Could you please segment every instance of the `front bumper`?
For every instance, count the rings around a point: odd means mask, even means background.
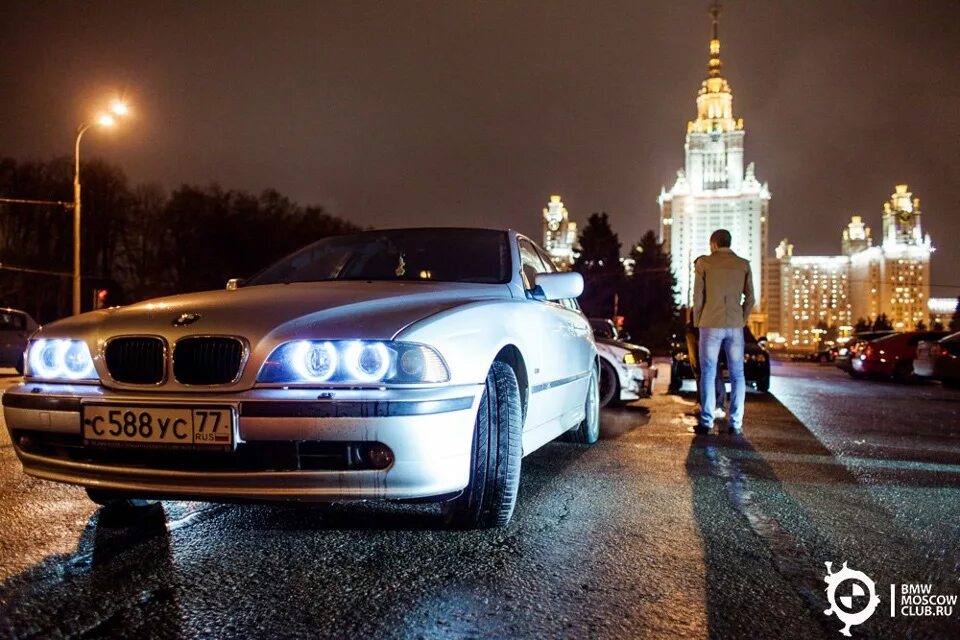
[[[420,389],[341,390],[329,391],[269,388],[230,394],[190,394],[114,392],[98,386],[26,383],[9,389],[2,397],[5,420],[16,452],[27,474],[43,479],[159,497],[342,501],[374,499],[410,499],[449,495],[461,491],[468,483],[473,430],[482,384]],[[81,406],[89,402],[137,405],[232,406],[236,412],[236,450],[207,458],[207,452],[186,451],[182,456],[157,449],[156,462],[142,450],[112,450],[105,456],[102,449],[87,446],[82,440]],[[304,464],[298,452],[324,447],[326,452],[359,447],[365,443],[380,443],[392,450],[394,461],[384,469],[345,466],[316,470]],[[265,459],[262,452],[283,450],[285,463],[273,466],[273,458]]]
[[[655,381],[658,375],[658,369],[645,364],[623,365],[620,374],[620,401],[629,401],[651,397],[654,391]]]
[[[863,375],[872,375],[889,376],[893,375],[895,363],[892,361],[863,360],[858,357],[854,357],[851,363],[851,370],[855,373]]]
[[[769,361],[746,360],[744,364],[744,375],[746,382],[755,384],[770,379],[770,366]],[[672,371],[680,380],[695,378],[693,370],[688,360],[674,360]],[[724,361],[718,364],[720,374],[724,379],[729,380],[729,372]]]

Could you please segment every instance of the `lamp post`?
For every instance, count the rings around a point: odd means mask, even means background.
[[[73,201],[74,219],[74,244],[73,277],[72,310],[73,315],[79,315],[81,308],[81,195],[80,172],[80,144],[83,134],[94,124],[104,127],[111,127],[115,122],[114,116],[124,116],[128,111],[127,105],[120,101],[115,101],[111,106],[111,114],[101,114],[94,123],[82,123],[78,126],[75,144],[74,203]]]

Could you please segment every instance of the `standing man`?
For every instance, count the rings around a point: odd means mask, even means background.
[[[755,301],[750,263],[731,251],[731,234],[725,228],[712,232],[710,239],[710,255],[700,257],[694,262],[695,271],[693,313],[694,325],[699,328],[699,346],[701,377],[699,388],[701,410],[696,432],[701,434],[709,432],[713,424],[715,403],[715,381],[720,348],[724,349],[731,382],[729,432],[734,435],[742,434],[743,416],[746,386],[744,374],[744,328]]]

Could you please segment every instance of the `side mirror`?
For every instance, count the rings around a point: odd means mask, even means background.
[[[574,272],[562,272],[558,273],[536,273],[534,284],[544,299],[552,301],[579,297],[583,293],[584,283],[581,274]]]
[[[227,281],[226,286],[226,290],[231,291],[236,290],[244,284],[245,280],[241,278],[232,278]]]

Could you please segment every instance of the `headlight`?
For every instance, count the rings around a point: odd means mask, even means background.
[[[28,351],[27,361],[28,369],[26,373],[27,377],[52,380],[68,380],[72,381],[98,379],[88,347],[84,341],[67,339],[40,339],[31,342]]]
[[[623,363],[625,364],[632,365],[637,364],[637,360],[632,352],[627,352],[623,357]]]
[[[435,383],[449,381],[449,373],[440,355],[432,348],[422,345],[398,342],[300,340],[282,344],[273,351],[258,373],[258,382],[269,383]]]

